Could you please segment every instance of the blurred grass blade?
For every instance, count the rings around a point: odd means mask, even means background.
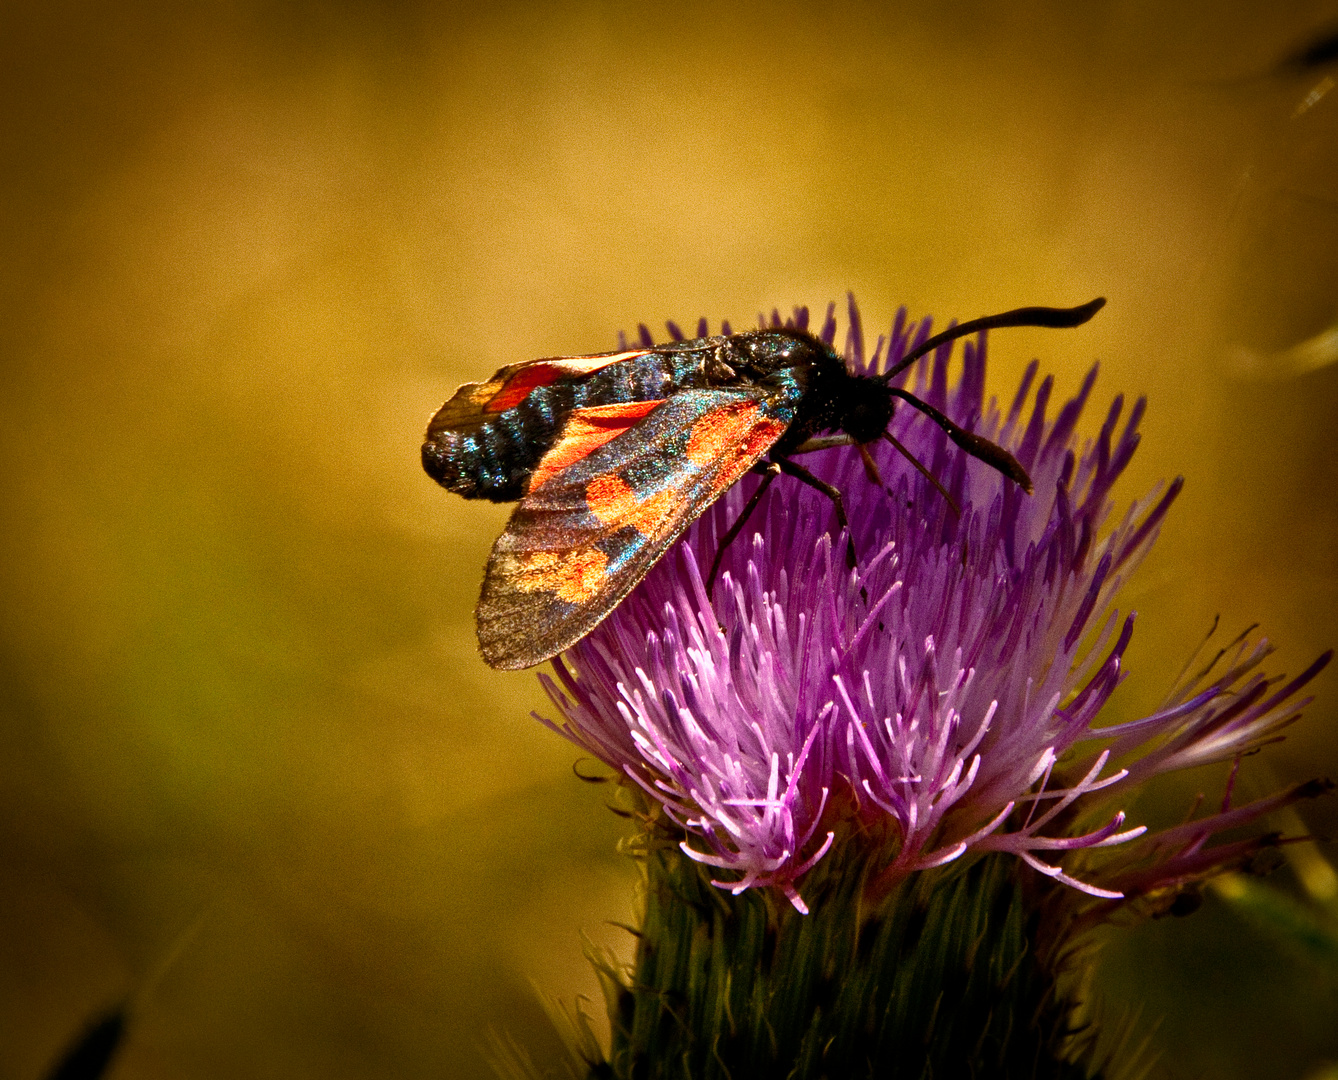
[[[45,1075],[45,1080],[98,1080],[105,1075],[125,1036],[129,1011],[125,1005],[119,1005],[93,1021],[67,1050],[58,1063]]]
[[[1332,975],[1338,976],[1338,925],[1315,907],[1302,903],[1280,889],[1243,874],[1226,874],[1212,884],[1215,890],[1227,903],[1262,929],[1288,944],[1310,961],[1324,968]]]

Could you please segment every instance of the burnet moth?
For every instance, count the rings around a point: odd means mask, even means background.
[[[928,339],[883,374],[853,375],[831,346],[802,330],[773,328],[739,333],[688,340],[601,354],[540,359],[502,367],[487,382],[462,385],[431,419],[422,448],[423,467],[436,482],[465,497],[519,503],[491,551],[476,612],[478,642],[485,662],[498,669],[520,669],[544,662],[588,634],[630,592],[693,520],[749,471],[760,472],[764,480],[720,543],[721,553],[735,537],[770,482],[783,472],[831,497],[839,526],[847,525],[839,492],[791,459],[798,454],[839,445],[857,445],[872,479],[878,477],[867,445],[883,438],[906,452],[887,431],[897,401],[904,401],[939,426],[958,447],[1030,492],[1028,474],[1006,449],[964,429],[891,380],[920,357],[948,341],[987,329],[1023,326],[1067,328],[1087,322],[1106,302],[1101,298],[1071,309],[1028,307],[962,323]],[[707,581],[713,583],[720,552]]]

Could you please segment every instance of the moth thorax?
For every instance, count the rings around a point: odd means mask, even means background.
[[[861,379],[852,383],[845,402],[839,427],[857,443],[867,443],[880,438],[890,422],[893,413],[894,401],[886,386],[874,379]]]

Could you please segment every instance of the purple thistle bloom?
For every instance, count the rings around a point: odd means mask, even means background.
[[[837,842],[876,842],[882,855],[872,889],[883,892],[910,873],[949,862],[971,849],[1012,852],[1039,871],[1095,897],[1114,898],[1200,877],[1240,856],[1239,845],[1205,848],[1208,838],[1309,792],[1299,789],[1147,838],[1117,864],[1085,860],[1081,879],[1060,869],[1065,852],[1120,846],[1146,832],[1109,805],[1154,774],[1237,757],[1267,742],[1307,704],[1295,695],[1327,663],[1329,653],[1280,690],[1257,671],[1268,643],[1241,641],[1222,674],[1182,685],[1154,716],[1101,729],[1096,717],[1120,681],[1134,620],[1115,608],[1116,593],[1151,546],[1182,482],[1159,487],[1115,517],[1111,489],[1137,449],[1142,398],[1121,425],[1124,399],[1116,396],[1095,439],[1074,434],[1096,377],[1093,367],[1076,397],[1047,420],[1052,378],[1045,378],[1026,409],[1038,365],[1033,362],[1006,413],[984,395],[985,335],[964,347],[964,373],[949,387],[950,342],[903,374],[910,390],[966,428],[1011,450],[1034,480],[1034,496],[955,448],[940,429],[910,407],[899,408],[888,430],[950,493],[957,508],[890,445],[870,446],[887,490],[871,482],[854,447],[831,448],[805,457],[805,466],[843,492],[859,559],[849,570],[829,499],[800,483],[775,483],[724,557],[712,604],[704,580],[720,541],[758,481],[747,478],[704,513],[618,609],[541,678],[562,719],[548,725],[635,782],[686,832],[685,853],[732,876],[714,883],[734,890],[773,885],[805,912],[796,882]],[[904,308],[868,359],[853,299],[844,355],[857,372],[883,371],[930,335],[930,320],[908,325]],[[837,328],[830,307],[820,337],[831,344]],[[785,325],[807,328],[808,311],[799,308]]]

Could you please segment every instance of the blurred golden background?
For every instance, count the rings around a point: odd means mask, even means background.
[[[115,1078],[486,1077],[486,1029],[506,1028],[541,1058],[555,1046],[535,994],[595,993],[578,933],[627,949],[635,872],[613,849],[621,830],[602,790],[573,776],[574,752],[527,716],[544,705],[532,673],[492,673],[475,655],[471,611],[485,556],[508,510],[449,497],[420,472],[417,450],[426,419],[458,383],[522,358],[612,348],[617,329],[707,316],[745,327],[760,309],[858,296],[869,333],[885,332],[899,304],[944,318],[1109,296],[1110,306],[1081,331],[995,334],[990,387],[1006,395],[1033,354],[1070,394],[1094,358],[1103,364],[1089,434],[1116,391],[1151,398],[1143,446],[1121,490],[1126,501],[1177,472],[1189,485],[1127,599],[1141,613],[1119,715],[1151,709],[1218,612],[1228,637],[1258,619],[1280,647],[1271,669],[1295,673],[1338,637],[1338,365],[1338,102],[1329,67],[1280,61],[1338,18],[1338,3],[969,3],[416,5],[374,1],[6,5],[0,24],[2,607],[0,750],[0,1078],[35,1080],[94,1012],[130,996],[136,1007]],[[1202,913],[1113,938],[1102,980],[1115,1006],[1143,1007],[1171,1076],[1316,1077],[1338,1060],[1338,990],[1333,977],[1212,897]],[[1338,771],[1335,679],[1326,672],[1306,720],[1245,769],[1247,789]],[[1182,780],[1139,811],[1179,817],[1195,789],[1220,794],[1219,771]],[[1310,829],[1338,836],[1338,798],[1300,808]],[[1303,895],[1286,868],[1269,881]]]

